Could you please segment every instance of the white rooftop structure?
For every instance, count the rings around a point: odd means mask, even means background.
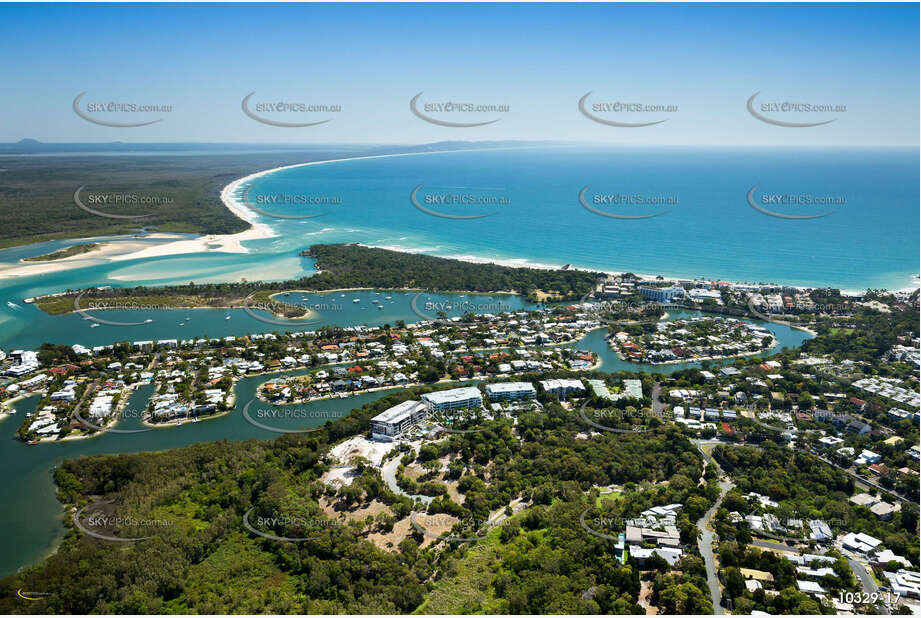
[[[527,398],[532,398],[536,396],[536,391],[533,385],[527,382],[507,382],[503,383],[489,384],[485,387],[487,396],[491,401]]]
[[[843,548],[860,553],[867,554],[872,552],[882,541],[866,534],[862,533],[848,533],[842,536],[840,540]]]
[[[884,576],[889,580],[891,586],[892,592],[908,597],[921,598],[921,573],[908,571],[901,569],[895,573],[889,572],[884,572]]]
[[[545,391],[555,394],[559,396],[564,396],[570,392],[577,391],[584,391],[584,387],[580,379],[553,379],[541,381],[540,384]]]
[[[482,397],[478,388],[474,387],[463,387],[459,388],[425,394],[420,397],[430,411],[436,411],[474,407],[479,407],[482,403]]]
[[[821,595],[825,594],[825,589],[816,582],[805,580],[796,580],[797,586],[800,591],[810,594]]]
[[[392,440],[413,424],[424,418],[426,414],[426,406],[421,401],[408,400],[390,408],[370,419],[372,438],[380,440]]]

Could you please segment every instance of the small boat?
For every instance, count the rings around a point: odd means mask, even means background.
[[[199,419],[197,418],[193,418],[191,422],[195,423],[199,422]]]
[[[378,305],[377,307],[378,309],[382,310],[385,308],[381,305]]]
[[[36,445],[40,442],[37,440],[36,440],[32,439],[34,440],[29,440],[28,443],[30,445]]]
[[[12,301],[7,301],[7,305],[11,308],[15,309],[19,309],[21,307],[15,303],[11,302]]]
[[[356,299],[358,298],[352,300],[353,303],[359,303],[360,301],[360,299]]]
[[[100,326],[100,324],[96,323],[94,323],[90,325],[90,328],[95,328]]]
[[[225,318],[225,320],[228,320],[232,317],[229,315],[228,314]]]
[[[385,300],[391,300],[392,297],[390,296],[385,296]]]
[[[145,319],[143,323],[150,323],[154,320],[150,319]]]

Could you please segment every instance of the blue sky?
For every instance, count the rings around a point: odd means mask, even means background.
[[[710,5],[670,4],[191,4],[20,5],[0,4],[0,53],[4,88],[0,104],[0,143],[28,137],[46,141],[152,141],[418,143],[444,140],[545,139],[646,145],[917,146],[919,131],[918,4],[732,4]],[[268,126],[248,118],[241,110],[241,99],[254,90],[253,101],[340,104],[337,114],[262,115],[284,121],[334,119],[321,126],[294,128]],[[86,90],[86,101],[172,105],[172,112],[97,117],[120,121],[164,119],[147,127],[117,128],[100,126],[79,118],[71,108],[74,97]],[[508,105],[508,113],[432,116],[451,121],[501,120],[476,128],[445,127],[425,122],[410,113],[409,100],[422,90],[424,103],[448,101]],[[760,90],[758,103],[803,102],[847,106],[843,113],[773,114],[777,119],[800,122],[836,118],[832,124],[808,128],[783,128],[754,119],[746,109],[746,99]],[[669,119],[659,125],[637,128],[612,127],[589,120],[577,110],[578,99],[591,90],[589,103],[618,102],[678,106],[674,113],[608,114],[605,118],[630,121]]]

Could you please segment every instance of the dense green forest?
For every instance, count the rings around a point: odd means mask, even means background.
[[[5,223],[0,230],[0,248],[53,240],[136,233],[141,228],[158,231],[206,234],[231,234],[248,229],[250,225],[228,210],[220,200],[221,189],[234,180],[258,171],[301,163],[375,154],[395,154],[426,151],[447,151],[472,147],[470,142],[442,142],[413,146],[305,147],[299,151],[291,147],[201,144],[127,144],[116,142],[101,144],[43,144],[29,139],[15,144],[1,144],[0,150],[6,153],[0,173],[0,218]],[[153,198],[158,202],[154,208],[149,204],[122,202],[117,206],[87,202],[89,196],[137,196],[138,200]],[[85,187],[81,193],[83,202],[92,209],[110,214],[129,215],[152,215],[141,219],[117,219],[101,217],[76,206],[73,193],[80,187]],[[475,143],[478,148],[503,147],[509,143],[484,141]],[[54,153],[68,156],[28,156],[33,153]],[[89,155],[85,152],[109,152],[107,156]],[[260,152],[239,152],[256,148]]]
[[[290,164],[342,157],[342,151],[317,151],[234,154],[132,156],[128,155],[47,157],[6,157],[0,175],[0,216],[4,223],[0,231],[0,248],[50,240],[136,233],[141,227],[162,232],[179,232],[205,234],[230,234],[247,230],[250,226],[227,209],[219,198],[221,189],[234,180],[257,171]],[[80,200],[92,209],[110,214],[127,215],[152,215],[141,219],[116,219],[98,216],[79,208],[74,201],[74,192],[84,186]],[[123,202],[117,206],[89,202],[91,196],[137,196],[139,203]],[[139,202],[150,199],[157,200],[156,206]]]
[[[802,350],[812,354],[832,354],[837,358],[855,361],[874,361],[896,344],[898,335],[910,334],[912,338],[919,335],[918,309],[912,308],[907,310],[884,313],[871,309],[863,308],[854,313],[854,317],[849,321],[848,328],[836,328],[834,320],[825,320],[818,324],[817,331],[820,336],[804,342]]]
[[[390,493],[376,468],[358,461],[354,482],[337,490],[317,480],[329,469],[326,454],[331,443],[367,430],[367,419],[399,401],[419,395],[410,389],[369,404],[307,436],[289,435],[270,441],[204,443],[166,452],[93,456],[62,462],[55,475],[61,501],[78,509],[104,504],[109,516],[166,523],[147,539],[126,544],[96,539],[81,532],[67,518],[68,532],[59,550],[41,563],[0,581],[0,612],[9,613],[225,613],[407,613],[411,611],[537,613],[635,613],[641,573],[633,561],[618,565],[611,543],[587,534],[579,525],[579,515],[590,508],[603,515],[632,516],[654,504],[679,501],[688,505],[679,522],[684,537],[693,542],[693,520],[709,506],[718,491],[712,478],[698,486],[704,468],[697,449],[673,427],[630,436],[605,435],[589,441],[577,437],[585,425],[557,403],[548,403],[545,413],[522,414],[515,438],[508,422],[486,420],[481,431],[455,435],[407,456],[423,460],[450,454],[455,464],[445,474],[458,482],[463,504],[441,497],[429,506],[428,513],[450,513],[463,522],[479,520],[517,498],[529,505],[476,542],[426,545],[424,535],[414,532],[386,550],[369,542],[369,535],[387,533],[414,508],[408,498]],[[706,612],[710,610],[701,560],[689,552],[682,573],[657,576],[654,599],[673,611]],[[346,509],[372,502],[386,504],[392,514],[331,526],[320,504],[327,499]],[[269,519],[273,513],[293,514],[292,520],[267,524],[266,533],[309,540],[296,543],[261,538],[242,525],[246,515]],[[597,486],[622,483],[625,497],[613,503],[599,496]],[[131,538],[145,536],[141,525],[113,529],[112,535]],[[51,592],[25,603],[16,591]]]
[[[333,244],[313,246],[301,254],[315,258],[320,273],[310,279],[313,289],[328,289],[342,287],[407,287],[434,291],[465,291],[484,292],[513,291],[527,296],[537,290],[558,295],[565,299],[577,299],[587,293],[601,274],[574,270],[553,270],[503,266],[494,264],[476,264],[451,259],[399,252],[356,245]]]
[[[301,254],[314,258],[319,272],[311,276],[282,282],[234,282],[109,289],[85,290],[86,303],[91,299],[148,305],[191,306],[224,306],[239,305],[250,294],[259,294],[253,299],[265,302],[269,294],[291,289],[328,290],[343,288],[420,289],[428,291],[514,292],[534,298],[536,291],[545,292],[561,299],[578,299],[590,291],[600,273],[569,270],[550,270],[467,263],[462,261],[347,244],[313,245]],[[36,303],[44,311],[55,314],[73,311],[73,297],[76,293],[41,298]]]

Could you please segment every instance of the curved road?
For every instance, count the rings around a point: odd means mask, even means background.
[[[696,524],[701,535],[698,541],[699,550],[704,562],[707,573],[707,581],[710,592],[714,615],[723,615],[724,611],[720,604],[721,596],[719,581],[717,575],[712,547],[713,542],[716,536],[709,526],[724,497],[735,484],[728,480],[719,480],[720,495],[713,505]],[[713,464],[722,474],[722,470],[714,458],[703,451],[703,445],[719,443],[717,441],[695,440],[694,442],[706,459]]]
[[[400,457],[395,457],[381,467],[382,476],[389,489],[396,494],[407,497],[411,499],[420,501],[426,506],[434,500],[434,497],[421,495],[415,495],[409,494],[404,491],[398,486],[396,478],[396,471],[400,462]]]

